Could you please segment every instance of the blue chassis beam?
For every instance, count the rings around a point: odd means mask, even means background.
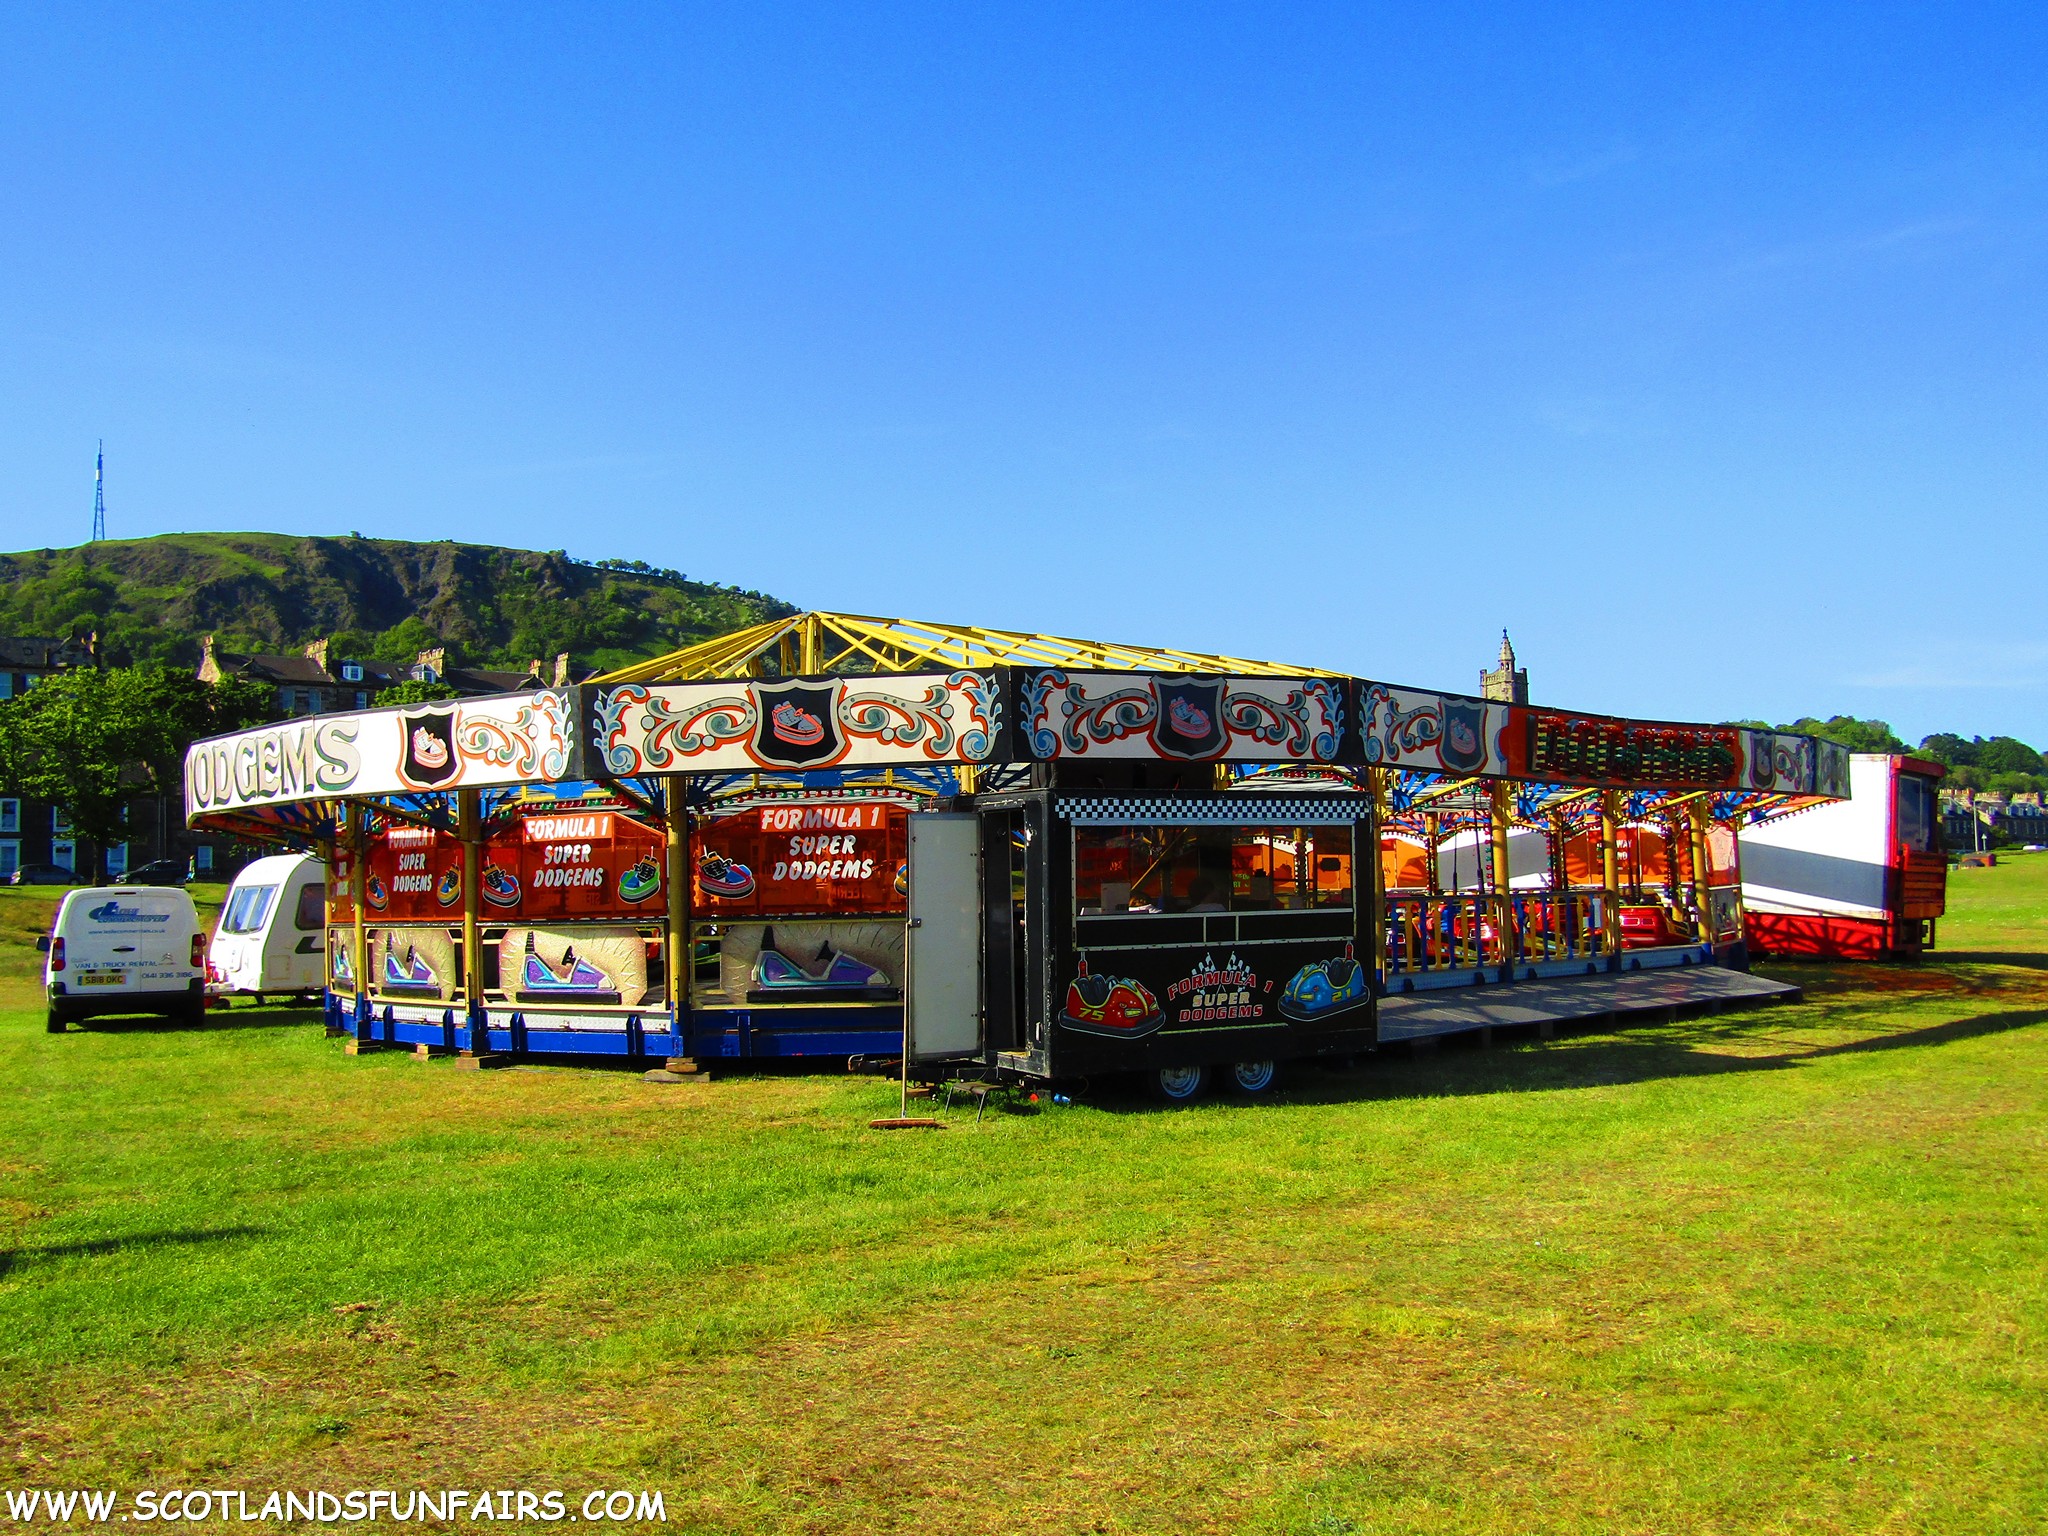
[[[851,1018],[845,1009],[692,1010],[680,1037],[669,1028],[665,1014],[627,1015],[619,1028],[600,1030],[528,1029],[521,1012],[496,1010],[487,1027],[476,1031],[464,1007],[381,1004],[329,992],[325,996],[325,1017],[366,1044],[421,1045],[451,1050],[481,1049],[521,1055],[625,1057],[631,1059],[682,1056],[730,1061],[897,1054],[902,1046],[900,1007],[865,1010]],[[400,1017],[398,1005],[422,1017]]]

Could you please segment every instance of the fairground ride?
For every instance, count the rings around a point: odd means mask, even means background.
[[[898,1055],[924,1070],[1047,1079],[1137,1069],[1181,1097],[1213,1078],[1258,1093],[1285,1058],[1354,1053],[1397,1038],[1778,996],[1789,989],[1746,975],[1737,829],[1848,793],[1847,752],[1809,736],[1720,725],[1631,720],[1438,692],[1242,658],[843,614],[809,613],[751,628],[574,686],[301,719],[195,744],[185,764],[189,822],[320,854],[327,860],[328,1020],[362,1049],[411,1045],[484,1065],[530,1056],[624,1056],[656,1063]]]

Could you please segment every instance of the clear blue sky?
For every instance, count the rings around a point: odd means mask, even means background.
[[[1469,689],[1507,624],[1545,702],[1690,719],[1838,710],[2048,743],[2048,550],[2043,549],[2048,16],[2039,6],[1365,7],[1263,6],[31,7],[0,9],[0,547],[79,542],[88,529],[94,439],[108,440],[111,530],[261,529],[487,541],[653,561],[804,604],[1224,650]]]

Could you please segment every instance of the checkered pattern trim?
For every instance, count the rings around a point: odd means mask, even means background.
[[[1055,802],[1056,815],[1077,825],[1256,825],[1295,826],[1347,824],[1367,816],[1370,801],[1366,795],[1298,797],[1263,794],[1220,796],[1144,796],[1058,797]]]

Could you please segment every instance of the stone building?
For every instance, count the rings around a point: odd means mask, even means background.
[[[445,647],[421,651],[410,665],[333,656],[330,640],[315,641],[296,654],[232,653],[217,649],[214,635],[202,639],[202,656],[196,675],[213,683],[230,676],[257,682],[275,690],[277,717],[284,718],[372,707],[378,692],[409,680],[443,683],[465,696],[512,691],[540,685],[544,666],[537,658],[524,671],[469,667],[452,662]],[[567,654],[556,657],[554,681],[567,680]]]

